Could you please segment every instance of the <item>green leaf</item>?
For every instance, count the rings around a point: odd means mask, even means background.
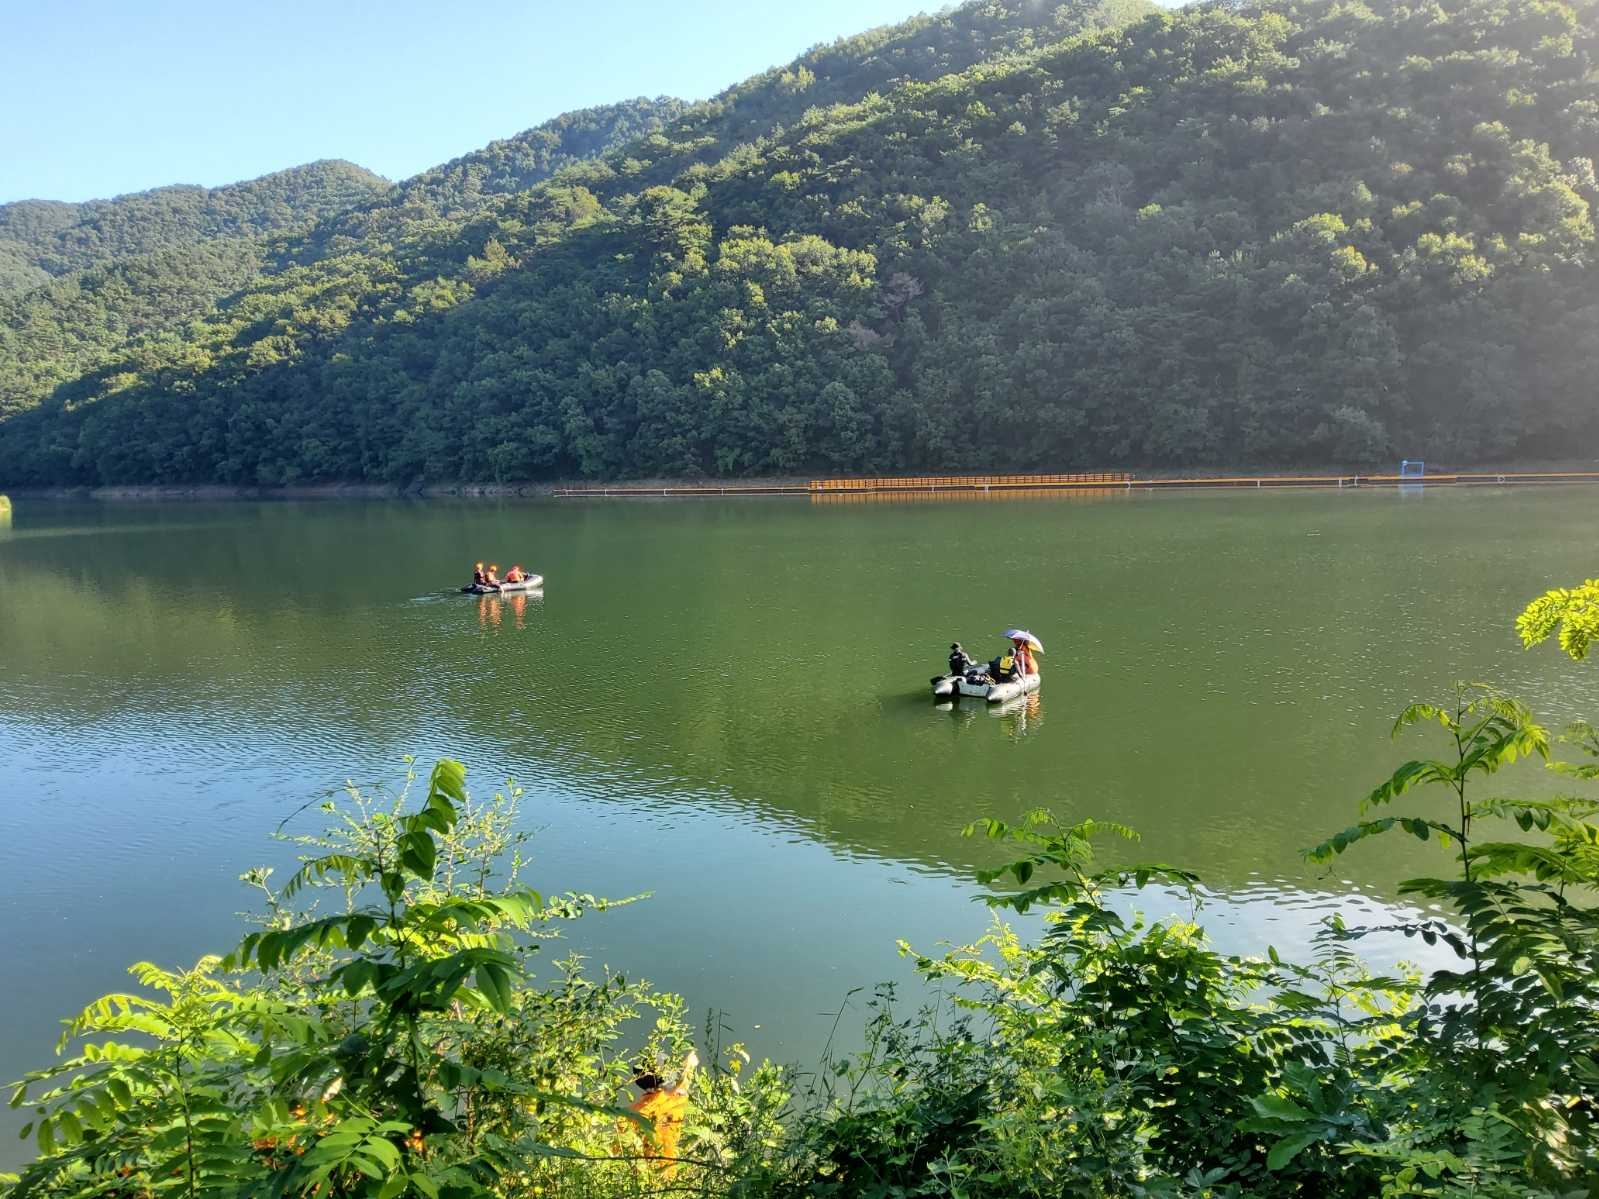
[[[400,1151],[389,1141],[376,1137],[371,1137],[363,1145],[363,1150],[376,1158],[390,1171],[397,1169],[401,1166],[401,1158]]]
[[[466,768],[461,762],[449,759],[440,759],[435,765],[430,777],[429,790],[429,807],[437,806],[442,801],[446,801],[453,814],[454,805],[463,804],[468,800],[465,786]]]
[[[1279,1120],[1294,1122],[1303,1122],[1314,1118],[1312,1113],[1290,1099],[1273,1093],[1253,1098],[1251,1104],[1255,1111],[1261,1116]]]
[[[498,1013],[503,1015],[509,1012],[511,1004],[511,988],[507,973],[499,963],[487,962],[477,966],[474,972],[475,979],[478,988],[491,1007]]]
[[[436,846],[432,836],[426,829],[417,828],[405,835],[400,857],[401,864],[415,876],[424,880],[431,879],[436,863]]]
[[[1412,760],[1401,765],[1387,780],[1372,791],[1362,804],[1362,812],[1390,802],[1416,785],[1441,781],[1452,777],[1454,768],[1442,762],[1426,760]]]
[[[376,927],[377,921],[371,916],[357,913],[350,916],[347,920],[345,928],[345,941],[348,948],[358,951]]]
[[[1289,1136],[1278,1142],[1268,1153],[1267,1168],[1274,1171],[1281,1169],[1303,1150],[1322,1139],[1320,1132],[1308,1132]]]

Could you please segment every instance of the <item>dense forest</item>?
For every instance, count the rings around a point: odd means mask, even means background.
[[[248,237],[291,230],[390,191],[384,179],[348,162],[324,161],[268,175],[254,181],[213,189],[194,186],[167,187],[110,200],[77,204],[32,200],[0,205],[0,264],[18,264],[9,271],[0,265],[0,292],[22,290],[42,276],[59,276],[123,259],[223,238]]]
[[[1550,0],[1206,4],[1160,13],[1135,0],[1052,8],[981,2],[821,48],[701,104],[642,100],[571,115],[397,185],[238,242],[86,233],[89,215],[31,204],[7,219],[0,266],[23,292],[0,302],[0,484],[508,481],[559,477],[1151,465],[1367,463],[1404,455],[1459,461],[1591,454],[1599,421],[1589,379],[1599,363],[1599,305],[1592,217],[1599,129],[1596,8]],[[130,252],[75,267],[67,250],[116,244]]]
[[[224,188],[173,187],[81,205],[26,201],[0,206],[0,419],[32,405],[52,388],[126,355],[140,337],[177,330],[266,275],[346,248],[355,229],[369,234],[382,217],[415,225],[420,216],[469,210],[486,196],[531,186],[565,164],[659,126],[659,113],[679,110],[677,101],[637,101],[570,113],[394,186],[352,164],[327,161]]]

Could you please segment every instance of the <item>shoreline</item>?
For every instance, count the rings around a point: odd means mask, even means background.
[[[178,501],[281,501],[358,499],[411,500],[449,498],[525,498],[548,497],[560,483],[495,484],[457,484],[404,487],[388,484],[362,484],[350,483],[280,487],[199,484],[193,485],[134,485],[15,488],[8,493],[14,500],[121,502]]]
[[[573,480],[516,483],[456,483],[402,486],[393,484],[339,483],[276,487],[211,484],[159,484],[20,488],[1,492],[14,500],[125,503],[186,501],[193,502],[343,500],[548,499],[562,492],[569,498],[640,495],[730,497],[804,493],[811,481],[811,476],[762,476],[737,478]],[[1257,480],[1267,485],[1274,480],[1332,487],[1339,478],[1386,483],[1393,481],[1393,467],[1348,469],[1324,468],[1313,473],[1289,468],[1221,470],[1216,468],[1132,471],[1131,487],[1192,486],[1236,486]],[[1539,475],[1599,476],[1599,460],[1431,466],[1421,482],[1449,483],[1457,472],[1485,482],[1504,475],[1503,486],[1537,484]],[[1584,481],[1574,478],[1542,481]]]
[[[167,484],[59,487],[22,487],[0,492],[14,500],[99,502],[204,501],[262,501],[373,499],[408,501],[439,499],[517,499],[550,498],[557,491],[568,488],[593,489],[610,488],[651,489],[696,487],[757,489],[778,486],[808,486],[809,476],[797,478],[775,477],[694,480],[678,479],[653,479],[604,482],[585,480],[495,484],[459,483],[404,486],[389,484],[342,483],[280,487],[208,484],[180,485]]]

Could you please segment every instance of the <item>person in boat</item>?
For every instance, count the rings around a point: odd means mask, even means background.
[[[1030,643],[1023,639],[1013,640],[1013,650],[1016,657],[1020,676],[1025,676],[1037,673],[1036,661]]]
[[[488,580],[482,562],[476,562],[473,577],[473,585],[479,587],[487,585]]]
[[[501,581],[498,576],[498,568],[497,564],[490,564],[485,580],[485,584],[492,587],[498,586]]]
[[[978,668],[977,664],[966,652],[958,642],[951,645],[948,663],[950,674],[960,677],[964,677]]]
[[[1021,670],[1014,645],[989,663],[989,673],[995,683],[1004,683],[1014,681],[1021,676]]]
[[[523,581],[526,576],[522,569],[519,565],[515,565],[507,571],[504,582],[509,583],[519,583]]]

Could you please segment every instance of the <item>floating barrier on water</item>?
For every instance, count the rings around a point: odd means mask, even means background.
[[[1422,475],[1403,471],[1393,475],[1271,475],[1139,477],[1127,472],[1092,472],[1065,474],[888,477],[823,479],[803,483],[658,486],[613,486],[554,488],[553,495],[564,498],[605,497],[670,497],[768,495],[809,495],[816,500],[873,496],[885,498],[939,497],[967,498],[1170,489],[1237,488],[1270,489],[1319,487],[1338,489],[1377,485],[1401,485],[1406,487],[1532,484],[1599,481],[1599,472],[1483,472]]]
[[[874,491],[811,491],[808,496],[813,505],[832,506],[838,505],[988,502],[1013,502],[1032,501],[1100,504],[1125,500],[1130,494],[1124,486],[1102,487],[1063,486],[1046,488],[993,488],[978,490],[951,490],[921,491],[901,489]]]

